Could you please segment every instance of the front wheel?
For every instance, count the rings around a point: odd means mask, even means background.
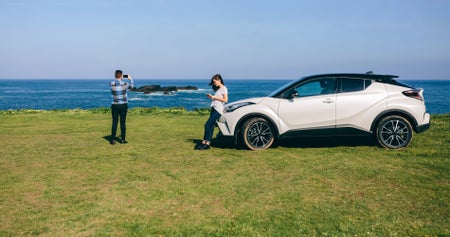
[[[243,126],[242,133],[242,138],[245,144],[249,149],[254,150],[264,150],[268,148],[274,143],[275,137],[274,130],[270,122],[263,118],[258,117],[256,118],[252,118],[245,122]]]
[[[376,133],[377,139],[380,145],[387,148],[396,149],[400,148],[405,147],[411,142],[413,134],[412,128],[409,122],[403,117],[394,115],[395,116],[389,116],[382,119],[379,123],[377,127]]]

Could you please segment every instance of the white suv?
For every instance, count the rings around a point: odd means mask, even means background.
[[[430,125],[430,116],[426,111],[423,95],[423,89],[418,89],[405,85],[394,80],[398,76],[386,75],[377,75],[369,72],[365,74],[327,74],[310,76],[289,83],[275,91],[266,97],[247,99],[227,104],[223,115],[218,122],[218,126],[223,136],[234,136],[236,142],[243,142],[250,150],[261,150],[269,148],[276,140],[284,137],[301,136],[327,136],[362,135],[375,135],[380,145],[389,148],[399,148],[406,147],[411,141],[414,131],[418,133],[427,130]]]

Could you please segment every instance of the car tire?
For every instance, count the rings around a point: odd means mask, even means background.
[[[413,130],[411,125],[408,120],[400,116],[392,115],[393,116],[388,116],[382,119],[378,124],[376,132],[376,136],[378,141],[380,145],[387,148],[396,149],[406,147],[411,142],[413,134]]]
[[[245,122],[242,128],[242,138],[243,142],[246,146],[248,148],[252,150],[264,150],[268,148],[273,144],[275,139],[275,135],[273,127],[271,123],[265,119],[260,117],[256,117],[250,119]]]

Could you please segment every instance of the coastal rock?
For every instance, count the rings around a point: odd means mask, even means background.
[[[144,85],[146,86],[142,86],[138,88],[136,87],[132,88],[131,91],[140,92],[144,92],[142,93],[147,94],[153,92],[159,91],[161,88],[161,86],[157,85]]]
[[[130,90],[136,92],[141,92],[145,94],[148,94],[156,92],[162,92],[165,94],[170,94],[179,90],[198,90],[198,88],[194,86],[180,86],[182,87],[172,86],[162,87],[159,85],[146,85],[139,87],[135,87]]]
[[[165,92],[170,92],[177,91],[177,87],[175,86],[169,86],[167,87],[163,87],[159,90]]]
[[[187,86],[183,87],[177,87],[178,90],[198,90],[198,88],[194,86]]]

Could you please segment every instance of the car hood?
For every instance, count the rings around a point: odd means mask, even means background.
[[[265,97],[255,97],[257,98],[242,99],[244,100],[235,101],[228,104],[226,105],[230,105],[246,102],[250,102],[256,104],[260,103]]]

